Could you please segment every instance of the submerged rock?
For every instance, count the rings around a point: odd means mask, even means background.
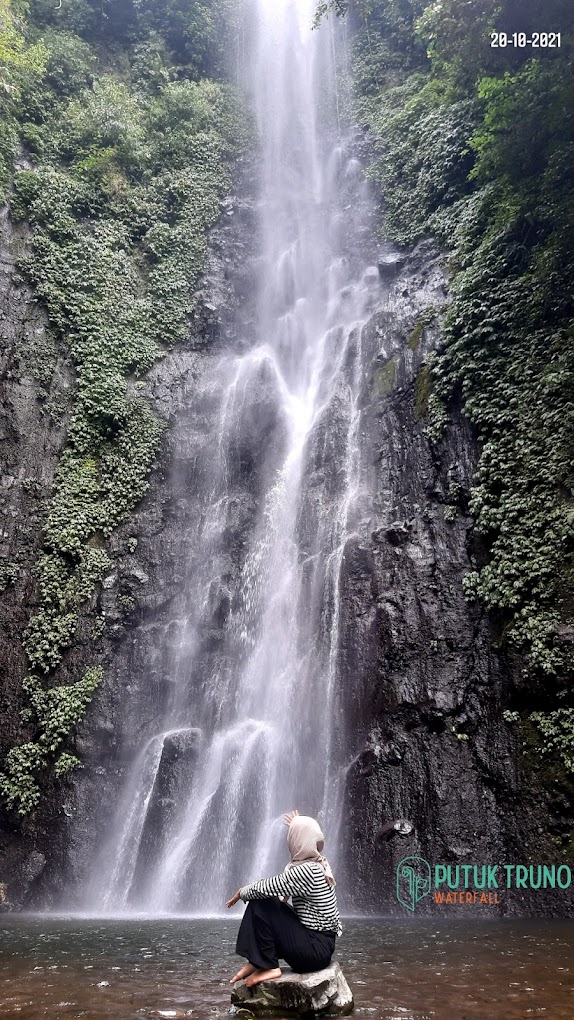
[[[276,980],[261,983],[252,988],[241,985],[232,991],[231,1000],[234,1006],[249,1011],[257,1016],[282,1016],[349,1015],[353,1009],[353,997],[339,964],[333,963],[328,967],[320,971],[304,974],[298,974],[287,970]]]

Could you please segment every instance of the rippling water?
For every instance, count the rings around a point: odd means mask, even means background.
[[[203,1018],[227,1014],[230,1002],[228,980],[235,968],[234,941],[239,921],[175,919],[94,920],[20,916],[0,919],[0,1017],[99,1018],[186,1017]],[[354,991],[357,1016],[379,1020],[525,1020],[542,1016],[548,1020],[570,1020],[574,1015],[574,951],[571,922],[508,921],[467,924],[431,921],[348,920],[336,955]]]

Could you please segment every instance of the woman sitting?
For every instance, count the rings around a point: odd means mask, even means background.
[[[312,818],[300,815],[295,811],[283,817],[288,826],[287,843],[291,858],[283,873],[242,887],[226,904],[231,907],[241,899],[248,904],[241,923],[236,944],[236,953],[249,961],[230,979],[232,984],[245,978],[248,986],[280,977],[279,959],[284,959],[295,972],[304,973],[322,969],[329,965],[335,946],[335,940],[342,932],[335,891],[335,880],[327,859],[322,856],[324,837],[319,824]],[[291,895],[293,909],[285,902]]]

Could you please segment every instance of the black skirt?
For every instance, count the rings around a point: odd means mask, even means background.
[[[318,931],[305,926],[291,907],[275,898],[249,901],[241,922],[236,945],[236,953],[246,958],[256,968],[265,970],[277,968],[281,958],[297,973],[306,973],[322,969],[328,966],[335,948],[336,933]]]

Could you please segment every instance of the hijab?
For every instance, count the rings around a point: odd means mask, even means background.
[[[324,870],[327,883],[332,886],[336,884],[335,879],[328,861],[317,849],[318,842],[324,842],[324,836],[318,822],[314,819],[308,816],[297,815],[291,819],[287,834],[287,843],[291,858],[285,870],[305,861],[316,861],[320,863]]]

